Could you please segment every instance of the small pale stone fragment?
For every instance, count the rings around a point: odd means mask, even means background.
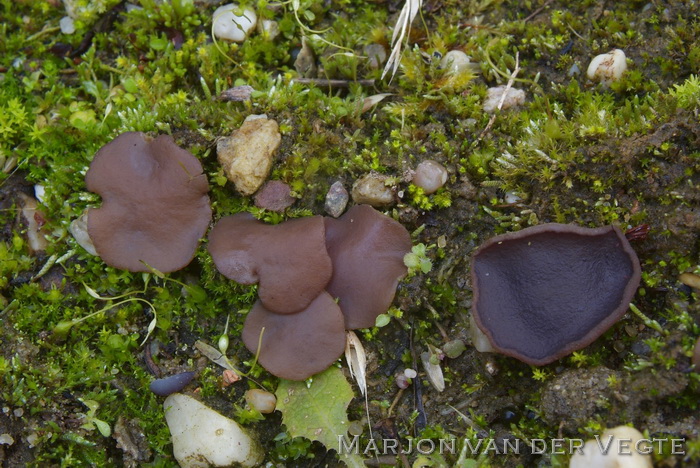
[[[260,31],[264,37],[270,40],[274,40],[278,36],[280,32],[279,25],[276,21],[264,19],[259,24]]]
[[[2,433],[4,434],[0,434],[0,445],[9,445],[7,446],[13,445],[15,441],[13,437],[8,433]]]
[[[375,207],[381,207],[391,205],[394,201],[394,195],[392,189],[386,185],[387,177],[376,173],[369,173],[357,180],[354,184],[352,190],[352,195],[353,201],[357,204],[368,204]]]
[[[302,37],[302,43],[301,48],[294,62],[295,69],[301,78],[315,78],[317,73],[316,56],[313,49],[305,37]]]
[[[587,75],[590,80],[600,82],[603,86],[607,87],[613,82],[619,80],[627,69],[626,57],[624,52],[619,49],[614,49],[608,53],[599,55],[593,58],[587,70]]]
[[[46,250],[48,242],[45,236],[49,234],[44,227],[46,220],[43,213],[38,207],[38,203],[36,199],[20,192],[20,197],[22,201],[22,216],[27,227],[26,231],[28,247],[31,254]]]
[[[487,113],[492,114],[496,112],[502,97],[506,89],[505,85],[495,87],[487,89],[487,96],[483,104],[483,110]],[[503,110],[523,104],[525,100],[525,92],[522,90],[510,87],[505,96],[501,110]]]
[[[344,211],[348,203],[349,195],[342,182],[336,180],[331,186],[326,195],[324,208],[325,208],[326,213],[335,218],[339,217]]]
[[[386,61],[387,55],[385,47],[382,44],[375,43],[366,45],[363,49],[363,53],[367,58],[369,67],[372,69],[377,69],[381,67]]]
[[[73,18],[69,16],[64,16],[59,22],[59,26],[63,34],[70,35],[75,32],[75,26]]]
[[[220,467],[239,466],[250,467],[255,466],[262,461],[263,453],[260,446],[244,432],[236,422],[220,414],[191,397],[176,393],[167,397],[164,403],[165,417],[172,436],[173,450],[174,455],[181,468]]]
[[[276,405],[276,398],[274,394],[260,389],[248,389],[245,394],[245,399],[249,406],[264,414],[269,414],[275,411]]]
[[[278,180],[273,180],[265,183],[261,189],[256,193],[254,198],[255,206],[264,209],[276,212],[282,212],[287,208],[294,204],[296,200],[291,194],[291,190],[290,186],[283,182]]]
[[[213,33],[217,38],[227,40],[234,42],[243,42],[247,37],[249,33],[255,26],[257,22],[257,17],[255,13],[252,9],[246,8],[242,9],[242,15],[238,16],[236,14],[240,8],[238,4],[232,3],[220,7],[216,9],[213,15]]]
[[[423,189],[425,194],[432,194],[442,187],[447,181],[448,177],[448,173],[445,167],[441,164],[432,160],[423,160],[417,167],[414,174],[412,182],[415,185]]]
[[[426,352],[421,353],[421,360],[426,372],[428,379],[436,390],[440,392],[444,391],[445,385],[443,373],[441,368],[439,364],[434,364],[430,362],[430,353],[426,351]]]
[[[579,75],[581,72],[580,68],[579,68],[578,64],[574,63],[569,69],[566,75],[570,77]]]
[[[217,151],[218,159],[224,169],[228,179],[232,181],[238,191],[244,195],[251,195],[259,189],[268,176],[272,167],[273,155],[282,140],[277,122],[266,118],[257,118],[250,120],[246,119],[242,126],[229,137],[220,139],[217,144]]]
[[[248,85],[241,85],[222,91],[220,95],[219,94],[219,99],[226,102],[230,101],[239,102],[246,101],[250,99],[251,94],[255,91],[254,88]]]
[[[467,70],[470,66],[470,58],[466,53],[460,50],[451,50],[445,54],[440,63],[441,68],[446,69],[446,73],[454,75]]]
[[[700,290],[700,276],[689,272],[685,272],[687,273],[682,273],[679,277],[680,282],[686,285],[695,289]]]
[[[46,191],[44,186],[40,184],[35,184],[34,186],[34,190],[35,198],[36,198],[38,202],[43,204],[45,203],[45,199]]]
[[[98,255],[91,239],[88,233],[88,214],[89,210],[86,209],[81,215],[80,217],[72,221],[69,228],[71,234],[79,245],[85,249],[90,255],[98,256]]]
[[[637,429],[626,426],[618,426],[618,427],[606,430],[597,440],[588,440],[581,449],[582,454],[575,450],[570,460],[569,468],[653,468],[652,461],[649,454],[639,453],[651,449],[650,443],[640,442],[638,447],[637,442],[645,438]]]

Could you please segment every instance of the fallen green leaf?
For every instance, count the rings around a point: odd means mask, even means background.
[[[341,370],[336,367],[332,367],[314,376],[311,384],[307,387],[306,382],[300,382],[281,380],[276,393],[278,403],[277,408],[283,414],[283,421],[292,437],[303,437],[320,442],[329,449],[338,450],[340,446],[339,441],[341,437],[346,437],[349,423],[347,416],[347,408],[354,395],[351,387],[344,376]],[[348,453],[339,453],[340,458],[351,468],[360,467],[365,467],[362,457],[358,454]]]

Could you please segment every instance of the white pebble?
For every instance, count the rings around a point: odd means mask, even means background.
[[[236,422],[220,414],[191,397],[178,393],[174,393],[167,397],[164,403],[165,417],[172,437],[174,457],[182,468],[242,466],[248,467],[255,466],[261,462],[263,454],[257,443],[246,434]]]
[[[218,38],[235,42],[243,42],[247,37],[249,33],[255,26],[257,22],[257,17],[255,13],[252,9],[246,8],[241,11],[242,15],[238,16],[236,14],[240,8],[237,4],[232,3],[217,8],[213,15],[213,34]]]
[[[503,104],[501,108],[503,110],[523,104],[525,100],[525,93],[523,90],[512,88],[512,87],[505,92],[506,86],[502,85],[503,86],[493,87],[488,89],[486,99],[483,104],[483,110],[487,113],[492,114],[496,112],[502,97],[505,93],[505,99],[503,100]]]
[[[35,197],[39,202],[43,204],[45,201],[45,188],[43,185],[39,184],[35,184],[34,187]]]
[[[442,164],[432,160],[424,160],[417,166],[412,180],[413,184],[423,189],[425,194],[432,194],[442,187],[447,182],[448,176],[448,172]]]
[[[462,51],[458,50],[451,50],[445,54],[440,63],[440,67],[447,69],[447,73],[452,74],[461,73],[470,67],[470,59],[468,55]]]
[[[75,26],[73,18],[69,16],[65,16],[59,21],[59,25],[62,33],[65,34],[70,35],[74,33],[75,31]]]
[[[274,394],[260,389],[248,389],[245,394],[245,399],[249,406],[264,414],[268,414],[274,412],[276,407],[276,398]]]
[[[587,468],[591,467],[604,468],[652,468],[652,462],[649,454],[639,453],[650,448],[649,443],[639,442],[640,451],[636,450],[638,441],[645,438],[637,429],[627,426],[620,426],[606,431],[596,440],[588,440],[581,449],[583,453],[576,451],[570,459],[569,468]],[[606,446],[608,450],[604,453]]]
[[[603,86],[607,87],[613,82],[619,80],[626,70],[627,66],[625,53],[619,49],[615,49],[608,53],[599,55],[593,58],[587,70],[587,75],[590,80],[600,82]]]

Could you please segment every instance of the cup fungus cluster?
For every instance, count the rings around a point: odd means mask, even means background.
[[[402,225],[366,205],[355,205],[338,219],[317,216],[291,220],[275,225],[268,225],[247,214],[238,214],[222,218],[209,234],[209,250],[219,271],[228,278],[243,284],[258,284],[259,298],[249,312],[244,325],[242,337],[247,348],[253,353],[258,353],[261,365],[274,375],[291,380],[303,380],[325,369],[338,359],[345,349],[345,330],[374,326],[377,315],[386,311],[392,302],[398,282],[407,272],[402,257],[411,250],[410,236]]]
[[[245,212],[222,218],[209,235],[209,250],[220,272],[240,284],[258,284],[259,299],[248,314],[243,331],[243,342],[255,354],[262,335],[259,362],[274,375],[292,380],[302,380],[327,368],[345,350],[345,330],[372,327],[378,315],[386,311],[392,302],[398,282],[407,272],[402,257],[411,250],[410,236],[402,225],[365,204],[353,207],[338,219],[317,216],[291,220],[275,225],[266,225]],[[153,139],[142,133],[127,131],[97,151],[86,176],[87,189],[102,196],[102,206],[87,210],[87,233],[95,252],[110,266],[135,272],[148,272],[154,269],[166,273],[184,268],[193,258],[199,239],[205,234],[211,218],[207,179],[197,158],[175,144],[172,138],[164,135]]]
[[[639,285],[641,274],[638,258],[624,235],[614,226],[590,229],[577,226],[551,223],[491,238],[474,252],[471,272],[474,295],[473,306],[473,317],[496,351],[532,365],[545,365],[588,345],[601,335],[624,315]]]
[[[87,224],[88,233],[97,254],[110,266],[135,272],[147,272],[154,268],[162,272],[172,272],[185,267],[193,258],[199,240],[207,230],[211,217],[208,193],[209,186],[200,163],[194,155],[176,145],[170,136],[162,135],[153,139],[140,132],[128,132],[120,135],[97,152],[86,175],[87,189],[100,195],[103,201],[101,207],[88,209]]]

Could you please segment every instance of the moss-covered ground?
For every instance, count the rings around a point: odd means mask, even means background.
[[[668,443],[652,456],[657,467],[700,465],[700,375],[691,368],[690,357],[700,330],[698,292],[678,282],[679,273],[700,271],[700,8],[696,2],[584,1],[427,0],[412,27],[400,67],[392,82],[363,53],[365,45],[380,44],[389,53],[392,29],[403,3],[391,0],[247,2],[263,18],[276,21],[281,33],[273,39],[258,31],[242,44],[211,41],[211,15],[220,2],[140,0],[138,10],[114,0],[76,0],[76,33],[65,35],[58,26],[66,10],[59,0],[0,0],[0,425],[0,435],[8,434],[15,443],[0,445],[0,462],[7,466],[175,466],[169,435],[160,399],[147,390],[156,368],[164,374],[196,369],[199,398],[247,426],[264,444],[267,462],[281,466],[336,466],[335,452],[287,433],[278,413],[263,418],[246,408],[242,396],[251,380],[223,387],[220,369],[194,349],[196,339],[215,344],[228,324],[229,356],[245,369],[253,358],[237,339],[256,289],[237,285],[218,275],[203,243],[190,267],[164,278],[115,270],[85,252],[68,233],[68,224],[100,199],[85,190],[84,175],[96,150],[124,131],[167,133],[201,160],[210,181],[214,218],[249,209],[268,221],[322,212],[325,193],[336,179],[348,186],[369,170],[387,174],[396,185],[398,203],[385,210],[414,232],[414,242],[425,244],[433,269],[402,281],[387,325],[359,333],[368,353],[370,419],[386,437],[456,438],[458,452],[467,440],[588,438],[618,424],[632,424],[650,437],[685,438],[684,455],[672,454]],[[616,223],[624,230],[647,223],[649,235],[633,242],[644,270],[632,311],[592,345],[548,366],[533,368],[514,359],[474,351],[468,334],[471,299],[469,253],[489,236],[545,222],[575,223],[590,227]],[[282,140],[271,177],[289,183],[300,200],[283,217],[255,209],[252,200],[237,194],[216,162],[215,143],[252,114],[266,114],[281,124]],[[384,462],[404,466],[567,466],[569,455],[524,453],[503,455],[413,454]],[[490,116],[481,107],[487,88],[508,82],[518,55],[520,70],[513,85],[528,93],[524,106],[499,113],[488,130]],[[442,361],[447,390],[437,393],[414,356],[456,338],[468,343],[463,355]],[[608,90],[585,79],[589,59],[614,47],[626,51],[629,70]],[[44,252],[30,253],[20,194],[33,195],[36,183],[44,187],[41,209],[48,246]],[[443,163],[450,172],[448,184],[429,197],[403,180],[404,173],[428,157]],[[293,61],[305,34],[317,56],[317,78],[348,80],[344,89],[298,83]],[[439,58],[452,49],[464,50],[477,65],[474,76],[448,77]],[[248,102],[228,102],[216,98],[224,90],[243,83],[256,89]],[[413,386],[399,395],[393,373],[415,365],[420,373]],[[117,302],[99,299],[130,294],[133,300],[68,327],[69,323]],[[364,402],[358,391],[349,411],[350,420],[364,420]],[[363,112],[363,99],[377,93],[392,93],[376,106]],[[274,390],[278,381],[257,366],[255,380]],[[141,344],[154,317],[156,326],[145,344]],[[373,87],[351,81],[375,79]]]

